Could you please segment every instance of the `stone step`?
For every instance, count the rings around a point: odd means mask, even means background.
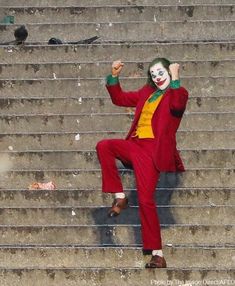
[[[90,78],[54,79],[42,79],[20,80],[0,80],[0,98],[19,97],[50,97],[75,97],[79,98],[86,97],[102,96],[107,95],[109,98],[105,85],[105,73],[103,78]],[[190,96],[202,97],[221,96],[230,96],[235,88],[235,82],[234,77],[181,77],[182,81],[182,85],[186,87],[190,93]],[[133,90],[141,88],[146,82],[146,78],[140,78],[142,77],[135,78],[120,78],[121,84],[124,90]]]
[[[95,149],[97,142],[103,139],[116,138],[122,138],[124,139],[127,134],[128,129],[126,132],[108,132],[108,131],[69,133],[64,132],[44,133],[40,132],[36,133],[27,133],[19,132],[12,134],[0,134],[1,151],[14,150],[24,151],[45,150],[61,150],[62,145],[64,150],[88,150]],[[234,131],[177,131],[177,142],[180,149],[231,149],[235,149],[235,136]],[[79,134],[80,139],[75,141],[75,137]]]
[[[120,113],[112,113],[100,114],[92,113],[85,115],[78,114],[76,115],[63,114],[53,115],[33,115],[35,114],[27,115],[22,115],[18,114],[10,116],[0,116],[0,128],[2,133],[27,132],[62,132],[60,131],[69,132],[74,132],[78,131],[85,132],[94,131],[98,132],[99,130],[106,131],[115,131],[126,130],[130,127],[134,117],[132,114]],[[207,131],[234,130],[235,124],[235,113],[200,113],[202,112],[190,113],[187,112],[183,118],[179,130],[190,131],[198,131],[196,130]]]
[[[74,98],[68,97],[57,97],[44,98],[46,97],[37,98],[33,97],[29,98],[25,97],[21,98],[4,98],[0,99],[0,105],[1,115],[9,116],[15,114],[58,114],[61,112],[61,108],[63,105],[63,113],[68,114],[87,114],[96,112],[97,113],[116,113],[120,112],[130,114],[134,112],[134,109],[124,108],[120,108],[112,103],[110,97],[106,95],[102,97],[87,97],[79,98],[75,96]],[[190,96],[187,105],[187,112],[234,112],[235,108],[235,94],[230,96],[215,97],[194,97]]]
[[[1,58],[1,63],[7,63],[11,64],[22,63],[29,63],[33,64],[37,63],[56,62],[82,62],[91,59],[95,62],[104,61],[112,61],[120,57],[124,62],[131,61],[152,61],[156,54],[169,58],[172,61],[180,61],[185,60],[198,61],[202,60],[209,61],[216,61],[229,59],[233,60],[235,59],[234,50],[235,42],[208,42],[174,43],[152,43],[148,42],[138,43],[131,42],[127,43],[119,43],[99,44],[95,42],[91,45],[81,45],[77,46],[65,45],[54,46],[42,45],[7,46],[0,46]]]
[[[164,5],[160,6],[142,6],[130,5],[116,6],[82,7],[36,7],[19,8],[15,7],[4,9],[4,14],[14,16],[15,20],[15,24],[30,23],[63,23],[64,21],[73,23],[76,22],[86,22],[88,18],[96,22],[129,21],[148,21],[150,20],[161,21],[169,19],[169,14],[172,21],[181,20],[235,20],[234,9],[234,5],[220,5],[194,5],[168,6]]]
[[[1,208],[1,224],[6,226],[11,225],[35,225],[35,223],[42,225],[49,225],[58,224],[62,225],[87,224],[111,224],[114,220],[107,215],[110,207],[97,206],[89,207],[84,206],[82,207],[74,207],[36,208]],[[159,218],[162,224],[233,224],[234,222],[235,209],[234,205],[226,206],[213,206],[209,205],[195,206],[181,206],[177,205],[175,206],[172,205],[168,206],[158,206],[158,210]],[[138,224],[140,223],[137,206],[131,206],[115,219],[116,222],[120,224]]]
[[[71,62],[67,63],[61,63],[25,64],[0,64],[1,75],[1,79],[18,79],[45,78],[45,79],[52,78],[72,78],[77,77],[88,78],[97,76],[101,77],[106,74],[110,73],[112,62],[90,62],[88,63]],[[235,60],[224,60],[222,61],[179,61],[181,68],[181,75],[190,77],[197,76],[209,77],[214,76],[222,76],[227,77],[235,76],[234,67]],[[148,67],[150,62],[126,62],[121,76],[130,77],[144,77],[147,73]]]
[[[79,23],[67,23],[49,24],[45,23],[39,24],[27,24],[27,28],[29,32],[27,42],[35,42],[46,43],[50,38],[55,36],[64,40],[65,41],[76,41],[82,39],[91,37],[96,35],[99,36],[101,41],[123,41],[127,40],[148,41],[187,41],[185,42],[194,41],[235,41],[235,21],[228,20],[207,20],[195,21],[191,20],[186,22],[184,21],[162,21],[156,22],[152,21],[120,22],[115,22],[111,23],[107,22],[97,23],[93,22]],[[14,31],[18,25],[5,25],[1,24],[2,36],[2,42],[12,41],[13,37]],[[156,33],[156,28],[160,32]]]
[[[78,168],[74,169],[67,169],[63,170],[59,169],[43,170],[38,170],[36,165],[34,170],[22,170],[22,168],[18,170],[13,170],[6,172],[1,171],[1,183],[0,187],[6,189],[6,188],[13,189],[15,188],[15,182],[17,182],[17,189],[26,189],[33,181],[54,181],[58,189],[84,189],[88,188],[97,189],[101,189],[101,174],[100,169],[83,170]],[[163,173],[158,184],[158,187],[171,188],[179,188],[183,187],[190,188],[219,188],[223,187],[227,188],[231,188],[235,187],[235,183],[234,168],[200,168],[190,169],[188,168],[186,173]],[[122,179],[124,188],[133,188],[135,185],[135,180],[131,170],[124,169],[120,169],[120,173],[122,174]]]
[[[227,270],[214,270],[206,268],[194,269],[171,269],[155,271],[149,271],[147,274],[145,269],[114,269],[104,268],[80,269],[54,269],[12,269],[2,270],[1,273],[4,273],[3,278],[3,286],[8,285],[13,285],[14,281],[18,283],[18,286],[25,285],[25,281],[31,281],[29,285],[39,286],[37,276],[44,281],[47,286],[52,280],[59,286],[70,280],[82,286],[87,285],[92,281],[98,285],[106,286],[110,285],[110,281],[116,280],[111,284],[115,286],[120,285],[137,285],[135,286],[144,285],[160,285],[188,285],[187,281],[195,281],[198,283],[216,283],[222,281],[222,283],[233,283],[233,269]],[[188,277],[180,280],[178,277]],[[207,280],[203,279],[202,276],[206,278]],[[66,285],[72,285],[71,283]]]
[[[69,247],[49,247],[45,248],[31,247],[18,247],[0,248],[0,267],[12,268],[23,267],[41,268],[42,267],[107,267],[107,265],[112,265],[112,267],[131,267],[144,268],[145,263],[149,261],[149,256],[145,257],[142,254],[141,249],[131,248],[132,247],[118,248],[109,247],[105,248],[100,247],[96,248],[91,248]],[[174,247],[170,248],[166,248],[164,254],[169,267],[177,267],[181,268],[190,266],[191,267],[205,267],[219,269],[220,267],[227,269],[234,268],[233,256],[235,252],[235,248],[204,248],[194,247],[190,248],[184,247]]]
[[[45,225],[41,226],[39,225],[29,226],[25,225],[19,226],[0,226],[0,246],[4,245],[8,246],[15,245],[32,245],[44,247],[45,246],[65,245],[76,246],[122,246],[126,245],[133,246],[141,246],[142,242],[140,230],[140,225],[132,225],[126,224],[122,225],[116,224],[112,221],[109,225],[55,225],[51,226]],[[194,224],[184,225],[174,224],[172,225],[161,225],[161,231],[165,248],[168,244],[170,246],[177,245],[182,243],[195,246],[199,245],[220,245],[226,247],[227,245],[234,244],[235,226],[222,224],[218,225],[192,225]]]
[[[75,169],[79,167],[79,169],[91,169],[95,167],[99,167],[99,164],[96,152],[92,150],[84,151],[53,151],[42,151],[37,151],[27,152],[19,152],[15,151],[5,152],[0,155],[1,159],[5,158],[6,161],[10,161],[8,163],[16,169],[31,169],[36,167],[45,170],[55,168],[63,169],[66,168],[71,168]],[[180,153],[186,168],[211,168],[215,167],[220,168],[235,168],[235,149],[219,150],[221,149],[215,150],[217,149],[212,150],[181,150]],[[118,165],[122,166],[121,163]]]
[[[45,7],[43,6],[49,7],[53,6],[58,7],[68,6],[68,5],[80,7],[83,6],[94,6],[94,1],[92,0],[40,0],[40,2],[37,0],[21,0],[20,2],[16,0],[11,0],[11,3],[7,0],[1,0],[1,6],[6,6],[25,7],[34,6]],[[142,6],[143,5],[179,5],[188,4],[188,0],[180,0],[180,4],[178,0],[120,0],[116,0],[114,5],[138,5]],[[217,5],[222,4],[234,4],[232,0],[190,0],[190,4],[194,5],[198,4],[213,4]],[[113,0],[97,0],[95,6],[108,6],[114,4]]]
[[[41,286],[43,281],[44,285],[69,286],[77,285],[82,286],[90,286],[91,282],[98,286],[110,286],[110,280],[113,286],[136,285],[134,286],[151,285],[192,285],[191,282],[202,283],[209,285],[215,285],[219,283],[230,283],[226,285],[234,285],[234,269],[221,269],[195,268],[186,268],[182,269],[176,268],[159,269],[156,271],[146,271],[146,269],[132,268],[74,268],[45,268],[41,269],[25,268],[4,269],[0,270],[1,280],[2,286],[14,285],[21,286]]]
[[[20,207],[24,208],[35,207],[57,207],[66,206],[77,207],[86,205],[87,206],[100,205],[110,207],[112,200],[112,195],[108,194],[103,194],[100,189],[70,190],[65,190],[61,189],[54,191],[41,190],[33,191],[16,189],[12,190],[6,189],[8,190],[0,190],[0,207]],[[235,205],[235,189],[217,188],[205,189],[207,188],[178,188],[174,189],[170,188],[159,188],[155,194],[155,198],[158,205],[190,205],[199,206],[204,204],[213,206],[216,205]],[[130,205],[138,205],[136,189],[125,189],[124,192],[128,196]]]

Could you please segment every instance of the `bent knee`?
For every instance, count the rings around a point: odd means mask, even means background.
[[[109,144],[108,145],[109,141],[108,143],[109,140],[108,139],[104,139],[100,141],[99,141],[96,146],[97,153],[98,152],[102,152],[102,150],[104,150],[108,148]]]

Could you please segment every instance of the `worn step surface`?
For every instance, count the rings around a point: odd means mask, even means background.
[[[96,248],[62,247],[32,248],[28,247],[22,248],[13,247],[11,248],[0,248],[0,254],[1,260],[0,267],[17,268],[19,264],[23,267],[73,267],[106,267],[111,263],[113,267],[134,267],[143,268],[149,257],[143,257],[140,249],[132,248],[109,248]],[[191,267],[213,267],[216,269],[222,268],[229,269],[235,267],[233,256],[235,252],[234,248],[204,248],[194,247],[190,248],[184,247],[173,247],[171,248],[166,248],[164,252],[166,257],[167,261],[169,267],[178,267],[182,268],[186,267],[190,264]],[[204,257],[208,257],[205,261]]]
[[[60,150],[56,152],[54,151],[45,151],[40,150],[32,152],[19,152],[15,151],[7,152],[0,153],[0,159],[5,160],[10,162],[8,163],[16,169],[33,169],[36,165],[38,169],[45,169],[57,168],[61,169],[68,168],[90,169],[99,166],[99,164],[96,152],[94,150],[82,151],[66,151]],[[215,150],[180,150],[181,157],[185,163],[186,169],[195,167],[204,168],[222,167],[229,168],[235,167],[235,149],[230,150],[222,149]],[[119,165],[121,166],[121,162]]]
[[[61,113],[61,106],[63,106],[63,114],[91,114],[100,112],[101,113],[116,113],[120,112],[133,115],[134,109],[123,108],[113,105],[109,96],[105,95],[102,97],[86,97],[80,98],[75,96],[74,98],[68,97],[52,97],[48,98],[42,97],[37,98],[33,97],[29,98],[25,97],[17,98],[0,98],[0,104],[1,116],[5,115],[22,114],[57,114]],[[190,96],[188,100],[186,113],[189,112],[234,112],[235,108],[235,94],[230,96],[194,97]]]
[[[108,209],[110,208],[104,207],[82,207],[78,207],[38,208],[1,208],[1,218],[0,223],[3,225],[34,225],[36,221],[40,225],[48,225],[59,224],[63,225],[84,224],[109,224],[114,220],[107,217]],[[158,206],[158,210],[159,218],[162,224],[221,224],[233,224],[234,221],[235,209],[233,205],[225,206],[214,206],[210,205],[196,206],[181,206],[177,205],[175,206],[171,205],[169,206]],[[138,214],[138,207],[134,206],[130,206],[123,214],[115,219],[117,223],[134,224],[139,224],[140,222]]]
[[[4,79],[17,79],[45,78],[56,78],[93,77],[101,77],[106,74],[110,74],[110,67],[113,62],[87,62],[81,63],[77,62],[61,63],[63,64],[49,62],[44,64],[0,64],[1,78]],[[234,67],[235,61],[228,59],[229,60],[211,61],[177,61],[181,66],[181,75],[191,77],[196,76],[200,76],[204,77],[209,76],[235,76]],[[131,76],[139,76],[141,77],[146,75],[150,62],[126,62],[123,70],[122,75],[126,77]]]
[[[50,226],[46,225],[37,225],[31,226],[27,225],[17,226],[0,226],[0,245],[5,246],[17,245],[48,246],[62,245],[75,246],[116,246],[116,247],[129,245],[134,247],[143,245],[140,230],[140,225],[130,225],[125,223],[121,225],[112,221],[107,225],[57,225],[55,224]],[[197,246],[204,245],[216,245],[226,247],[234,244],[235,226],[223,224],[217,225],[195,225],[191,224],[187,225],[174,224],[162,225],[162,232],[163,242],[165,246],[169,245],[170,246],[184,243],[185,244]]]
[[[101,188],[101,171],[97,169],[86,170],[82,169],[69,169],[63,170],[59,169],[53,170],[37,170],[36,168],[32,170],[22,170],[22,169],[1,173],[1,183],[0,187],[13,189],[16,181],[19,189],[24,189],[29,186],[32,182],[40,180],[53,181],[57,184],[58,188],[71,189],[77,188],[81,189],[88,188]],[[159,187],[187,187],[200,188],[204,187],[208,188],[215,187],[235,187],[235,183],[234,168],[204,168],[190,169],[188,168],[186,173],[163,173],[158,184]],[[124,188],[132,188],[135,186],[134,177],[131,171],[124,169],[121,171]]]
[[[116,132],[112,131],[82,132],[80,132],[78,128],[77,132],[52,132],[48,133],[36,132],[29,133],[25,132],[16,132],[11,134],[3,133],[0,134],[0,139],[1,151],[14,150],[22,151],[47,150],[61,150],[62,145],[64,150],[80,150],[95,149],[97,142],[103,139],[115,138],[124,139],[130,127],[127,127],[125,131]],[[235,149],[235,136],[234,131],[227,131],[178,131],[177,138],[178,148],[183,149]],[[79,133],[79,140],[75,138]]]
[[[219,41],[217,40],[228,41],[235,40],[235,20],[190,20],[186,22],[184,20],[176,21],[162,21],[156,22],[152,21],[142,21],[117,22],[113,21],[112,23],[106,22],[98,23],[94,22],[68,23],[49,24],[45,23],[39,24],[27,24],[29,35],[27,39],[28,42],[38,42],[43,43],[48,42],[49,39],[55,35],[65,41],[76,41],[80,39],[88,38],[96,35],[100,37],[102,41],[125,41],[126,39],[130,40],[145,41]],[[2,33],[1,38],[2,42],[12,41],[12,36],[17,25],[4,25],[0,25]],[[157,28],[158,33],[155,32]]]
[[[189,268],[189,267],[181,269],[177,268],[159,269],[156,271],[148,271],[146,276],[146,269],[134,268],[87,268],[44,268],[38,269],[26,268],[26,269],[17,267],[17,268],[1,270],[0,273],[2,280],[2,286],[8,286],[11,282],[11,285],[23,286],[30,281],[30,285],[39,286],[43,283],[46,285],[59,286],[67,285],[72,286],[78,285],[85,286],[90,286],[92,282],[96,286],[109,286],[111,280],[115,280],[111,284],[115,286],[132,285],[138,286],[156,284],[162,283],[162,285],[166,285],[170,283],[175,286],[180,284],[182,285],[190,283],[191,281],[195,281],[198,283],[206,283],[215,284],[221,281],[221,283],[230,283],[227,285],[234,283],[234,268],[217,270],[209,268]]]
[[[42,0],[39,2],[36,0],[21,0],[20,2],[16,0],[11,0],[11,3],[7,0],[1,0],[1,6],[11,6],[20,7],[37,6],[41,7],[45,6],[47,7],[54,6],[58,7],[59,6],[69,6],[67,5],[76,6],[94,6],[94,1],[92,0],[55,0]],[[114,5],[138,5],[142,6],[151,5],[175,5],[188,4],[188,0],[180,0],[180,4],[178,0],[121,0],[116,0]],[[190,0],[190,4],[194,5],[199,4],[216,4],[214,5],[223,4],[234,4],[232,0]],[[113,5],[113,0],[96,0],[96,6],[106,6]]]
[[[41,8],[36,7],[18,8],[19,7],[5,8],[4,11],[4,15],[11,15],[15,17],[15,24],[30,23],[38,23],[43,21],[45,23],[57,23],[62,22],[66,19],[67,22],[86,22],[88,18],[96,22],[104,22],[102,21],[112,22],[113,19],[123,21],[135,21],[137,18],[139,21],[150,20],[160,21],[166,19],[171,14],[171,20],[227,20],[235,20],[234,9],[234,5],[230,4],[231,5],[198,5],[190,6],[192,5],[158,6],[139,6],[133,5],[113,6],[100,7],[39,7]]]
[[[127,126],[131,126],[134,116],[129,114],[117,113],[108,113],[104,114],[96,113],[84,115],[79,114],[75,115],[63,114],[64,113],[56,115],[40,115],[34,114],[25,116],[25,115],[18,114],[10,116],[0,116],[0,128],[2,133],[27,132],[76,132],[78,129],[80,132],[93,131],[113,131],[126,130]],[[227,131],[234,130],[235,124],[235,113],[203,113],[199,112],[193,113],[186,113],[178,130],[198,131],[196,130],[207,131],[217,131],[225,130]]]
[[[102,78],[84,78],[56,79],[42,79],[14,80],[10,79],[6,80],[0,80],[0,97],[22,97],[20,96],[29,97],[56,97],[61,96],[83,98],[81,97],[109,96],[105,87],[105,78],[107,74],[104,74]],[[202,97],[213,96],[229,96],[235,93],[233,91],[235,88],[235,77],[223,77],[222,75],[218,77],[182,77],[182,85],[188,89],[190,93],[190,96]],[[147,79],[142,77],[120,78],[121,84],[124,90],[136,90],[140,88],[145,84]]]
[[[73,207],[98,205],[110,207],[112,200],[112,195],[102,193],[100,189],[88,189],[80,190],[74,189],[67,190],[61,189],[54,191],[41,190],[31,191],[24,189],[15,189],[11,190],[9,189],[3,190],[0,190],[0,208],[9,207],[13,207],[11,208],[22,206],[23,208],[36,207],[53,207],[68,206]],[[158,205],[188,205],[190,203],[195,206],[199,206],[204,204],[213,206],[220,205],[235,205],[235,189],[229,188],[173,188],[158,188],[158,189],[155,195],[156,201]],[[138,205],[136,189],[124,189],[125,192],[129,199],[129,205]]]
[[[12,64],[21,63],[34,63],[58,62],[56,63],[85,61],[92,58],[94,62],[105,61],[112,61],[120,57],[124,62],[129,61],[150,61],[153,59],[153,55],[158,54],[174,61],[190,60],[193,61],[199,60],[214,61],[229,59],[234,60],[235,56],[234,50],[235,46],[235,42],[230,41],[228,42],[208,42],[174,43],[150,43],[143,42],[139,44],[131,42],[127,43],[119,43],[99,44],[95,42],[91,45],[81,45],[77,46],[65,45],[52,46],[44,45],[28,45],[27,43],[23,46],[0,46],[1,55],[0,62]]]

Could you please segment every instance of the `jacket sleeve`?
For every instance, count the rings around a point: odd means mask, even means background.
[[[129,107],[136,107],[140,97],[140,93],[141,89],[136,91],[124,91],[121,87],[118,77],[113,78],[112,75],[109,75],[106,80],[106,87],[110,95],[111,99],[114,104],[118,106]]]
[[[171,89],[170,106],[170,111],[173,116],[178,117],[182,117],[183,114],[185,110],[188,98],[188,92],[185,88],[180,86],[180,83],[176,83],[178,82],[176,80],[174,84],[174,81],[171,85]]]

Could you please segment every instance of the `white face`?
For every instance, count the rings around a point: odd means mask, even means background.
[[[159,89],[163,90],[167,88],[170,83],[171,78],[167,70],[162,64],[163,63],[156,63],[155,65],[150,68],[150,73],[153,81]]]

